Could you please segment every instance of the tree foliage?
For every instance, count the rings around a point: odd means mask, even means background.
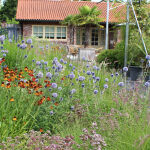
[[[16,14],[17,2],[17,0],[5,0],[4,3],[5,4],[1,7],[0,12],[0,21],[6,21],[8,17],[9,20],[13,20],[11,19],[14,18]]]

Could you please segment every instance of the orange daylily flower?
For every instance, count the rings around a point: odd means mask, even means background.
[[[11,96],[10,102],[13,102],[14,100],[13,96],[12,98]]]
[[[40,130],[40,132],[44,132],[42,127]]]
[[[57,106],[60,104],[57,102],[55,102],[54,105]]]
[[[17,119],[15,115],[13,118],[13,121],[16,121]]]
[[[1,87],[5,87],[4,81],[3,83],[2,81]]]
[[[50,106],[50,109],[53,109],[53,106]]]
[[[47,97],[47,101],[51,101],[51,98],[49,97]]]

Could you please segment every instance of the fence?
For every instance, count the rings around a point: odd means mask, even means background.
[[[8,24],[4,27],[0,27],[0,35],[5,35],[5,38],[8,39],[15,40],[17,43],[17,41],[22,39],[21,31],[21,27],[19,25],[13,24]]]

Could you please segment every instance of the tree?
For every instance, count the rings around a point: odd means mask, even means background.
[[[70,33],[70,44],[74,44],[74,34],[76,23],[75,16],[74,15],[70,15],[66,17],[62,22],[62,24],[67,25],[68,25],[70,30],[69,29]]]
[[[91,8],[88,6],[83,6],[79,8],[79,14],[74,15],[70,15],[66,17],[62,23],[68,25],[71,29],[70,37],[71,39],[71,44],[73,44],[73,40],[72,39],[74,36],[74,28],[77,26],[81,26],[85,28],[85,36],[84,47],[87,47],[89,44],[89,33],[90,29],[89,31],[91,25],[95,25],[99,27],[103,27],[100,24],[100,23],[102,20],[99,16],[101,13],[101,11],[96,8],[98,7],[94,6],[95,7]]]
[[[98,7],[94,6],[95,7],[91,8],[88,6],[83,6],[79,8],[79,14],[76,15],[75,18],[77,25],[78,26],[83,26],[85,29],[85,36],[84,47],[88,47],[89,43],[89,37],[90,31],[89,33],[91,25],[95,25],[102,28],[103,26],[100,25],[100,23],[102,20],[99,16],[101,13],[101,11],[96,8]]]
[[[13,20],[11,19],[14,18],[16,14],[17,2],[17,0],[5,0],[4,3],[5,4],[1,7],[0,12],[1,16],[0,14],[0,21],[6,21],[8,17],[9,20]]]

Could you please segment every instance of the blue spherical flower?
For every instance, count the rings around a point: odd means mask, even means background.
[[[12,43],[12,39],[9,39],[9,42]]]
[[[33,59],[32,62],[35,62],[35,59]]]
[[[81,85],[83,89],[85,86],[85,84],[83,83]]]
[[[48,65],[48,62],[46,61],[43,63],[46,65]]]
[[[100,81],[100,78],[98,77],[96,77],[96,81]]]
[[[20,45],[21,50],[22,49],[24,49],[28,46],[24,43]]]
[[[74,110],[74,106],[71,106],[70,109],[73,110]]]
[[[119,76],[119,73],[117,72],[114,74],[117,76]]]
[[[72,67],[72,64],[69,64],[69,67]]]
[[[64,63],[64,60],[62,59],[59,60],[61,61],[59,62]]]
[[[126,72],[128,71],[128,67],[123,67],[123,71]]]
[[[78,79],[80,80],[78,81],[84,81],[85,79],[85,77],[81,76],[80,75]]]
[[[27,39],[27,43],[26,41],[27,44],[32,44],[32,39]]]
[[[120,82],[119,81],[118,86],[123,87],[124,86],[124,82]]]
[[[39,71],[39,73],[37,75],[38,78],[43,78],[43,73]]]
[[[90,67],[88,63],[86,66],[88,69]]]
[[[67,61],[64,61],[64,64],[67,64]]]
[[[63,101],[63,98],[61,96],[60,101]]]
[[[57,88],[57,84],[56,83],[52,83],[52,88]]]
[[[25,55],[24,58],[27,58],[28,56],[29,55]]]
[[[150,83],[149,82],[145,82],[145,86],[148,87],[150,86]]]
[[[38,82],[39,80],[40,79],[35,79],[35,82]]]
[[[85,61],[85,57],[83,55],[82,60]]]
[[[6,57],[6,54],[4,52],[3,57]]]
[[[51,90],[53,89],[49,88],[49,92],[53,91]]]
[[[49,72],[47,72],[46,75],[46,77],[51,78],[52,76],[53,75]]]
[[[50,115],[53,115],[54,114],[53,109],[51,112],[50,110]]]
[[[24,43],[26,41],[22,40],[21,43]]]
[[[57,98],[58,94],[56,93],[52,93],[52,97]]]
[[[70,94],[74,94],[76,91],[76,89],[72,89],[70,92]]]
[[[93,66],[93,69],[96,70],[97,70],[97,66]]]
[[[97,94],[98,92],[98,90],[94,90],[94,94]]]
[[[91,75],[91,71],[87,71],[87,75]]]
[[[38,61],[37,60],[36,65],[41,65],[41,63],[42,62]]]
[[[108,82],[110,80],[107,78],[105,78],[105,81]]]
[[[33,44],[32,46],[31,44],[31,48],[34,48]]]
[[[112,77],[115,75],[111,74],[111,78]]]
[[[58,90],[61,91],[62,89],[62,87],[58,87]]]
[[[150,55],[146,55],[146,59],[149,60],[150,60]]]
[[[5,47],[1,46],[0,45],[0,49],[3,49]]]
[[[104,84],[104,88],[107,89],[108,87],[108,85],[106,84]]]
[[[2,43],[5,39],[5,36],[3,35],[0,36],[0,40]]]

